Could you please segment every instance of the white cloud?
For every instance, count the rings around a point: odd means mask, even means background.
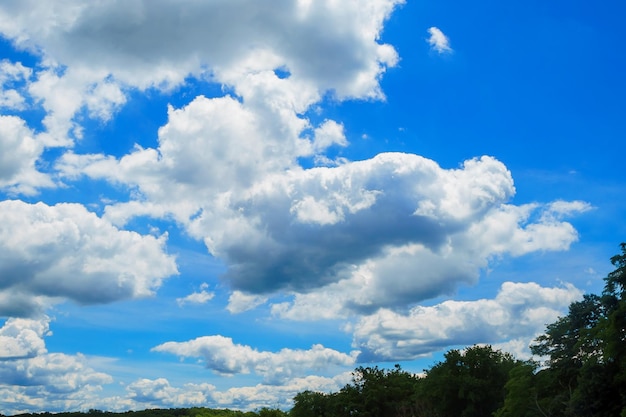
[[[213,395],[213,399],[217,407],[232,407],[240,409],[259,409],[263,407],[288,409],[293,406],[291,399],[298,393],[308,390],[318,392],[336,392],[350,382],[351,378],[351,372],[343,372],[333,377],[326,377],[313,375],[299,378],[293,378],[281,385],[274,385],[258,384],[254,386],[238,387],[234,387],[224,391],[216,391]]]
[[[253,294],[247,294],[240,291],[235,290],[230,294],[228,302],[227,309],[230,313],[235,314],[241,313],[247,311],[265,303],[269,299],[266,297]]]
[[[17,47],[26,49],[42,57],[42,67],[28,89],[31,96],[42,103],[47,115],[44,120],[47,131],[42,139],[50,146],[69,146],[81,133],[74,116],[84,105],[92,116],[105,120],[126,100],[124,90],[135,88],[143,90],[151,87],[170,89],[181,84],[190,76],[232,86],[251,103],[257,97],[283,97],[306,107],[327,91],[333,91],[337,97],[383,98],[378,80],[387,68],[396,65],[398,57],[392,46],[378,43],[384,21],[402,0],[373,0],[366,3],[322,1],[303,8],[298,0],[282,0],[269,8],[252,0],[236,3],[173,2],[166,0],[125,2],[117,0],[87,6],[79,0],[65,0],[54,5],[31,1],[0,5],[0,34],[13,41]],[[3,100],[16,106],[21,103],[15,93],[7,92]],[[274,79],[273,72],[279,68],[286,70],[290,76],[283,80]],[[268,88],[278,93],[269,95]],[[221,39],[207,43],[206,39]]]
[[[134,381],[126,387],[129,399],[143,408],[164,407],[203,407],[207,405],[215,388],[212,384],[186,384],[181,388],[171,386],[168,380],[164,378],[158,378],[153,380],[144,378]]]
[[[315,128],[313,145],[314,149],[318,152],[325,150],[331,146],[335,145],[344,147],[348,145],[344,132],[344,126],[332,120],[327,120],[316,129]]]
[[[234,344],[231,338],[217,335],[218,336],[204,336],[185,342],[167,342],[153,348],[153,351],[171,353],[181,357],[203,358],[207,367],[217,373],[227,375],[254,373],[263,376],[265,383],[274,384],[279,384],[293,377],[305,375],[312,371],[322,371],[334,367],[352,366],[355,362],[356,351],[349,355],[330,349],[318,344],[314,345],[308,350],[300,350],[284,348],[277,352],[259,351],[245,345]]]
[[[282,289],[309,294],[296,296],[300,306],[317,297],[311,290],[322,288],[324,300],[343,300],[320,313],[405,305],[453,291],[459,283],[473,283],[492,258],[507,254],[517,256],[533,251],[566,249],[578,238],[574,227],[561,218],[587,209],[581,202],[517,206],[506,204],[515,192],[512,177],[504,165],[490,156],[468,160],[459,169],[442,169],[433,161],[412,154],[386,153],[365,161],[345,162],[338,166],[302,169],[296,161],[312,146],[287,119],[261,117],[257,108],[228,97],[213,99],[200,97],[180,110],[169,109],[169,122],[159,130],[159,148],[139,148],[118,160],[104,155],[64,155],[58,166],[68,179],[83,175],[129,185],[139,191],[142,199],[106,207],[105,217],[120,226],[134,215],[173,216],[194,237],[204,241],[211,254],[224,260],[228,267],[225,276],[235,290],[251,295],[265,295]],[[305,317],[284,304],[274,308],[275,315]],[[326,121],[320,128],[339,138],[341,129],[335,122]],[[322,141],[328,145],[340,139]],[[395,285],[387,285],[391,276]]]
[[[130,5],[119,0],[86,7],[82,2],[66,0],[62,4],[48,5],[30,2],[0,8],[0,30],[20,46],[43,51],[47,59],[71,67],[87,67],[111,73],[124,82],[142,87],[165,84],[174,85],[181,82],[186,75],[199,72],[205,66],[226,70],[236,68],[250,54],[265,49],[281,59],[280,63],[294,76],[311,79],[329,89],[339,89],[344,94],[367,94],[380,71],[379,63],[393,62],[394,56],[376,43],[384,20],[399,1],[387,0],[371,1],[364,4],[355,2],[315,2],[305,9],[296,1],[282,0],[269,9],[252,1],[234,4],[159,1],[155,2],[137,1]],[[272,65],[270,69],[277,67],[275,62],[265,60],[256,65]],[[218,34],[221,42],[204,42]]]
[[[179,298],[176,299],[177,303],[180,307],[184,306],[186,304],[204,304],[213,299],[215,295],[215,293],[207,291],[209,284],[203,283],[200,288],[200,292],[194,292],[185,297]]]
[[[29,358],[47,353],[43,337],[49,333],[49,319],[46,317],[40,320],[13,318],[9,318],[0,329],[0,361]]]
[[[43,145],[32,130],[28,128],[23,120],[15,116],[0,116],[0,190],[4,190],[10,193],[21,193],[29,195],[35,194],[38,187],[50,187],[54,185],[49,176],[38,171],[36,165],[44,149]]]
[[[26,107],[25,104],[26,100],[21,91],[24,83],[28,81],[32,73],[32,69],[26,67],[20,62],[14,63],[5,59],[0,61],[0,108],[4,108],[16,110],[22,110]]]
[[[103,384],[109,384],[113,381],[111,376],[93,369],[89,364],[89,359],[80,354],[70,355],[59,353],[48,353],[43,337],[50,335],[49,326],[50,319],[44,316],[39,319],[23,319],[9,318],[0,329],[0,402],[3,413],[15,414],[30,411],[61,411],[69,409],[88,409],[90,402],[96,400],[95,393],[101,390]]]
[[[78,204],[61,204],[49,206],[42,203],[30,204],[19,201],[0,201],[0,274],[3,278],[3,286],[0,292],[0,315],[32,315],[42,307],[42,297],[50,302],[68,299],[84,304],[100,303],[151,295],[160,285],[163,279],[177,273],[175,259],[164,252],[166,235],[159,238],[140,235],[134,232],[119,230]]]
[[[232,86],[238,97],[197,98],[182,109],[168,109],[168,123],[159,130],[158,148],[139,148],[119,159],[104,155],[65,154],[56,167],[69,182],[83,175],[129,186],[134,197],[129,202],[107,206],[104,218],[121,227],[134,215],[171,216],[229,267],[225,277],[236,291],[228,308],[237,312],[256,304],[235,294],[265,297],[273,291],[286,290],[297,292],[295,305],[274,306],[275,314],[305,317],[293,309],[317,297],[311,289],[357,289],[352,296],[341,291],[335,298],[343,301],[326,311],[366,310],[418,301],[452,291],[459,282],[473,283],[491,258],[504,254],[520,255],[531,251],[564,249],[577,238],[574,228],[561,217],[581,211],[580,207],[506,206],[514,191],[512,179],[505,166],[489,157],[466,161],[462,168],[446,171],[427,159],[405,154],[384,154],[361,162],[337,161],[340,165],[303,170],[297,161],[305,156],[321,162],[328,147],[347,145],[342,125],[329,119],[314,127],[303,115],[328,90],[334,90],[338,97],[381,97],[377,77],[398,59],[391,47],[377,43],[382,23],[398,2],[388,1],[301,4],[286,1],[279,16],[253,4],[241,14],[227,7],[212,27],[213,5],[159,3],[159,7],[147,7],[139,1],[120,15],[116,1],[99,5],[94,9],[68,0],[65,8],[33,4],[28,15],[14,9],[15,21],[0,23],[0,29],[24,47],[40,46],[50,67],[39,72],[29,91],[42,100],[48,113],[48,135],[77,127],[71,116],[84,105],[96,117],[106,119],[124,100],[122,88],[175,85],[191,74],[204,77],[209,70],[214,80]],[[232,34],[232,47],[199,41],[195,36],[219,29]],[[22,25],[34,16],[50,16],[68,26],[62,32],[46,19],[45,28]],[[430,29],[438,47],[446,46],[439,30]],[[124,43],[116,44],[120,27],[130,29]],[[60,134],[43,140],[49,146],[60,145]],[[396,286],[384,286],[385,276],[393,276]],[[68,66],[65,72],[56,71],[55,62]],[[538,210],[547,216],[527,220]],[[289,76],[279,76],[273,71],[278,68]],[[352,16],[337,27],[333,22]],[[484,243],[477,250],[475,235]],[[256,10],[252,24],[248,13]],[[180,19],[188,24],[180,31]]]
[[[528,345],[532,339],[542,332],[547,324],[552,322],[567,309],[570,303],[581,297],[581,291],[570,285],[559,288],[550,288],[542,287],[535,283],[520,283],[504,282],[495,299],[484,299],[473,301],[446,301],[431,307],[414,306],[406,316],[384,308],[371,315],[363,317],[354,327],[354,344],[363,351],[361,359],[394,360],[409,360],[449,346],[482,343],[495,344],[499,343],[520,344],[522,339]]]
[[[15,414],[27,411],[38,412],[42,410],[59,411],[89,409],[102,385],[112,383],[112,376],[96,371],[90,367],[86,358],[82,355],[69,355],[58,353],[47,353],[33,358],[8,361],[0,361],[0,378],[3,383],[0,387],[0,402],[3,406],[3,413]]]
[[[432,49],[440,54],[447,53],[451,53],[452,49],[449,44],[449,39],[439,28],[435,27],[430,27],[427,32],[431,35],[427,41],[430,45]]]
[[[304,377],[290,379],[279,385],[258,384],[250,386],[237,386],[222,390],[218,390],[215,386],[206,383],[200,384],[189,383],[181,386],[174,386],[165,378],[148,379],[144,378],[134,381],[126,387],[127,397],[104,398],[100,402],[100,408],[121,411],[131,409],[183,407],[191,407],[200,406],[212,408],[225,408],[247,410],[257,410],[263,407],[289,409],[293,404],[291,400],[297,393],[307,390],[322,392],[336,392],[348,383],[351,379],[351,372],[343,372],[333,377],[327,377],[311,375]]]

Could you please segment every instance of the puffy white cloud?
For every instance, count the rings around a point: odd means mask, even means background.
[[[157,148],[137,148],[120,159],[104,155],[65,154],[56,167],[68,181],[83,175],[129,186],[135,199],[107,207],[104,218],[119,226],[135,215],[172,216],[195,238],[203,240],[211,253],[225,261],[228,267],[225,277],[239,293],[251,296],[285,289],[298,292],[296,303],[303,305],[313,289],[360,288],[353,297],[340,292],[341,304],[330,310],[373,309],[398,303],[412,303],[453,290],[459,282],[473,282],[493,256],[566,248],[577,237],[574,228],[560,217],[581,210],[505,205],[514,193],[512,177],[504,165],[490,157],[466,161],[461,168],[447,170],[417,155],[385,154],[360,162],[339,161],[339,166],[301,169],[298,158],[311,157],[321,162],[328,147],[347,145],[342,125],[329,119],[314,127],[303,115],[328,90],[334,90],[338,97],[382,97],[377,79],[397,58],[392,48],[378,42],[381,26],[398,1],[284,3],[273,12],[251,3],[246,11],[223,4],[217,21],[213,4],[159,2],[156,8],[138,0],[120,14],[121,3],[109,2],[87,8],[79,2],[66,0],[65,7],[31,4],[26,14],[20,5],[11,6],[12,21],[1,18],[9,10],[0,6],[0,28],[20,46],[39,49],[51,67],[40,71],[29,92],[42,100],[49,116],[48,135],[75,127],[72,115],[84,105],[96,117],[106,118],[124,99],[121,86],[174,86],[190,73],[232,86],[238,97],[197,98],[181,109],[168,109],[168,123],[159,130]],[[276,314],[304,316],[285,304],[274,308]],[[31,18],[50,17],[43,26],[28,27]],[[234,296],[229,309],[241,312],[240,305],[241,296]],[[528,217],[537,211],[561,213],[552,217]],[[214,33],[220,33],[225,42],[203,42]],[[49,146],[62,143],[41,135]],[[59,73],[55,63],[66,65],[68,70]],[[390,276],[395,285],[382,285]],[[484,245],[469,245],[478,238]],[[69,93],[58,95],[60,87]]]
[[[49,328],[50,318],[45,316],[35,319],[9,318],[0,329],[0,401],[3,413],[15,414],[24,412],[59,411],[94,408],[98,400],[97,395],[104,385],[114,382],[111,376],[93,369],[90,359],[81,354],[72,355],[60,353],[49,353],[43,338],[51,335]]]
[[[181,84],[190,76],[231,86],[251,103],[260,100],[271,107],[277,102],[290,102],[299,114],[329,90],[338,97],[383,98],[378,80],[387,68],[396,65],[398,57],[392,46],[378,43],[383,22],[402,0],[371,0],[366,3],[353,1],[344,2],[326,1],[315,2],[305,7],[297,0],[280,0],[269,8],[252,0],[236,3],[200,3],[192,1],[113,1],[87,5],[77,0],[65,0],[51,6],[29,1],[0,4],[0,33],[16,45],[42,57],[41,68],[28,88],[29,94],[42,103],[47,114],[43,122],[47,130],[41,137],[48,146],[69,146],[82,132],[73,116],[85,106],[91,116],[106,120],[126,100],[124,91],[133,88],[146,89],[151,87],[170,89]],[[2,99],[6,104],[22,105],[16,90],[8,90]],[[279,68],[290,76],[279,79],[273,73]]]
[[[120,225],[134,215],[173,216],[193,237],[203,240],[211,253],[225,261],[228,267],[225,277],[243,295],[266,294],[283,289],[299,292],[296,302],[303,305],[317,296],[309,291],[322,288],[324,300],[344,300],[328,309],[317,309],[324,314],[344,308],[368,309],[410,303],[453,291],[460,282],[473,283],[492,258],[504,254],[520,255],[537,250],[564,250],[578,237],[575,229],[561,218],[586,210],[588,206],[580,202],[517,206],[506,204],[516,191],[510,173],[502,163],[490,157],[470,159],[457,169],[442,169],[435,162],[412,154],[386,153],[365,161],[345,162],[337,166],[302,169],[296,159],[308,153],[318,139],[325,145],[341,142],[341,126],[328,120],[318,128],[332,139],[302,138],[298,129],[286,129],[290,134],[280,134],[283,119],[260,118],[257,109],[229,97],[210,99],[200,97],[180,110],[169,109],[169,122],[159,130],[159,148],[140,148],[119,159],[102,155],[65,155],[57,166],[69,178],[86,175],[137,188],[142,199],[106,207],[105,217]],[[276,314],[306,317],[284,304],[273,309]]]
[[[216,406],[243,409],[258,409],[263,407],[288,409],[293,406],[291,399],[298,393],[308,390],[319,392],[336,392],[347,384],[351,379],[351,372],[343,372],[333,377],[311,376],[291,379],[280,385],[274,385],[258,384],[254,386],[238,387],[234,387],[224,391],[215,391],[212,396]]]
[[[73,68],[85,68],[113,75],[124,83],[141,87],[179,84],[188,74],[199,74],[206,68],[213,68],[216,75],[227,77],[243,65],[250,64],[249,57],[265,52],[268,58],[259,60],[244,72],[261,71],[284,66],[293,77],[308,80],[325,90],[334,89],[341,96],[370,96],[379,94],[378,77],[387,65],[394,65],[396,57],[391,47],[377,43],[384,21],[400,0],[352,1],[341,2],[329,1],[313,2],[304,7],[301,1],[281,0],[270,8],[251,0],[235,3],[200,3],[193,1],[172,2],[167,0],[147,1],[113,1],[87,5],[77,0],[67,0],[49,5],[34,1],[14,2],[0,6],[0,31],[19,46],[43,53],[46,59]],[[220,39],[213,43],[206,39]]]
[[[449,44],[449,39],[439,28],[435,27],[430,27],[427,32],[431,35],[427,41],[430,45],[432,49],[440,54],[447,53],[451,53],[452,49]]]
[[[406,315],[386,309],[382,309],[371,315],[363,317],[354,327],[354,344],[362,350],[361,359],[395,360],[406,360],[415,358],[449,346],[482,343],[494,344],[507,342],[519,345],[521,339],[528,345],[532,339],[544,330],[546,325],[552,322],[565,310],[570,303],[581,297],[581,291],[571,285],[552,288],[542,287],[535,283],[520,283],[504,282],[495,299],[484,299],[473,301],[446,301],[431,307],[418,306],[411,309]]]
[[[8,319],[0,329],[0,361],[28,358],[47,353],[43,337],[49,333],[49,319],[46,317],[40,320],[13,318]]]
[[[265,382],[271,384],[279,384],[290,378],[304,375],[312,370],[321,371],[336,366],[352,366],[355,362],[356,351],[351,356],[317,344],[308,350],[284,349],[277,352],[259,351],[245,345],[234,344],[231,338],[217,335],[218,336],[205,336],[184,342],[167,342],[152,348],[153,351],[170,353],[183,357],[192,357],[203,358],[208,368],[220,374],[230,375],[253,372],[264,377]]]
[[[32,315],[41,307],[42,297],[49,301],[69,299],[83,304],[102,303],[124,299],[151,295],[160,285],[163,279],[177,273],[174,257],[164,253],[165,237],[143,236],[134,232],[119,230],[78,204],[58,204],[52,207],[42,203],[30,204],[20,201],[0,201],[0,274],[3,278],[3,285],[0,291],[0,315]]]
[[[6,361],[0,361],[0,378],[3,383],[0,387],[0,400],[4,413],[14,414],[28,411],[33,412],[39,412],[43,410],[54,411],[64,411],[70,409],[89,409],[96,399],[97,392],[101,390],[102,384],[110,384],[112,380],[111,376],[94,370],[89,366],[87,358],[82,355],[69,355],[58,353],[48,353],[31,358]]]
[[[75,392],[88,385],[96,386],[111,383],[112,379],[109,375],[95,371],[89,367],[83,355],[68,355],[60,353],[49,353],[31,358],[0,362],[0,375],[4,383],[8,385],[25,386],[41,386],[50,393],[70,393]]]
[[[163,407],[194,407],[205,406],[209,403],[212,393],[216,388],[210,384],[186,384],[181,388],[171,386],[168,380],[164,378],[158,378],[153,380],[149,379],[140,379],[133,382],[126,387],[129,399],[142,408]]]
[[[30,77],[32,73],[32,69],[26,67],[20,62],[15,63],[5,60],[0,61],[0,108],[6,108],[10,109],[21,110],[25,108],[25,99],[21,91],[23,82],[24,84]]]
[[[44,149],[43,145],[33,131],[27,127],[25,121],[15,116],[0,116],[0,189],[12,193],[35,194],[38,187],[50,187],[54,185],[49,176],[38,171],[36,165]]]
[[[99,402],[108,410],[116,410],[121,411],[131,409],[204,406],[204,407],[252,410],[264,407],[287,409],[293,405],[291,400],[297,393],[307,390],[323,392],[330,392],[337,391],[351,380],[351,372],[343,372],[333,377],[311,376],[290,379],[279,385],[258,384],[250,386],[235,386],[222,391],[209,383],[197,384],[190,383],[179,386],[174,386],[165,378],[149,379],[145,378],[139,379],[126,386],[127,396],[123,397],[104,398]]]

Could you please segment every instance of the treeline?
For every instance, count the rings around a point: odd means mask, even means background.
[[[442,360],[419,376],[405,371],[398,365],[389,370],[372,367],[359,367],[353,373],[353,381],[337,392],[329,393],[306,391],[297,394],[290,412],[267,408],[252,412],[201,408],[131,411],[124,413],[113,413],[91,410],[87,413],[59,413],[55,417],[412,417],[626,417],[626,243],[621,243],[621,254],[610,259],[616,269],[607,276],[602,295],[585,295],[582,300],[571,304],[567,315],[548,325],[545,334],[536,339],[530,347],[533,354],[547,359],[544,363],[517,360],[512,355],[486,346],[475,346],[462,350],[449,350]],[[48,417],[50,413],[23,414],[18,417]]]
[[[583,300],[571,304],[567,315],[548,325],[545,334],[534,341],[530,348],[534,355],[549,358],[543,363],[516,360],[512,355],[496,350],[489,346],[474,346],[464,350],[452,350],[446,353],[443,360],[419,376],[404,371],[397,365],[393,370],[383,370],[376,367],[360,367],[355,370],[352,382],[334,394],[306,391],[295,395],[290,417],[487,417],[568,417],[579,416],[626,417],[626,243],[621,243],[622,254],[614,256],[610,261],[617,268],[605,278],[605,286],[601,295],[585,295]]]
[[[41,413],[28,413],[16,415],[12,417],[286,417],[289,415],[283,411],[277,409],[263,408],[257,411],[249,411],[245,412],[236,410],[224,409],[214,409],[198,407],[192,408],[154,409],[140,410],[142,411],[111,412],[92,409],[87,412],[71,412],[51,413],[47,412]],[[5,417],[1,413],[0,417]]]

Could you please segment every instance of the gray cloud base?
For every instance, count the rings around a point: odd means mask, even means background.
[[[42,203],[30,204],[16,200],[0,201],[0,315],[34,315],[54,300],[71,300],[83,304],[104,303],[118,300],[151,295],[164,279],[178,272],[174,258],[164,252],[165,237],[143,236],[134,232],[119,230],[78,204],[59,204],[52,207]]]

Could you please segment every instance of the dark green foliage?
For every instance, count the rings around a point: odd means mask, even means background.
[[[402,370],[398,364],[392,370],[384,370],[377,367],[359,367],[354,371],[352,383],[347,385],[338,392],[331,394],[326,394],[308,391],[297,394],[294,398],[294,405],[290,413],[291,417],[323,417],[348,416],[381,417],[403,415],[411,409],[418,377]]]
[[[279,409],[272,409],[265,407],[264,407],[260,409],[258,413],[257,413],[259,417],[286,417],[288,414]]]
[[[469,417],[490,416],[503,405],[505,397],[505,385],[508,379],[509,373],[518,363],[510,354],[495,350],[488,346],[473,346],[462,352],[458,350],[452,350],[445,354],[445,360],[437,364],[428,371],[426,376],[420,385],[418,396],[442,417],[450,416]]]
[[[494,415],[496,417],[533,417],[542,415],[542,408],[538,401],[537,390],[537,379],[535,375],[536,364],[531,362],[518,363],[510,372],[508,380],[504,387],[507,393],[503,405]]]
[[[571,303],[568,315],[547,326],[546,333],[538,338],[531,349],[534,354],[548,356],[547,368],[540,371],[537,375],[535,387],[541,384],[541,389],[536,389],[538,399],[543,415],[556,416],[616,416],[626,413],[626,391],[622,388],[626,385],[626,245],[621,243],[622,254],[614,256],[611,260],[616,269],[605,278],[605,286],[602,296],[592,295],[585,295],[582,301]]]
[[[330,415],[329,404],[330,406],[329,395],[318,392],[306,391],[297,394],[294,398],[294,405],[289,413],[293,417],[314,417]]]

